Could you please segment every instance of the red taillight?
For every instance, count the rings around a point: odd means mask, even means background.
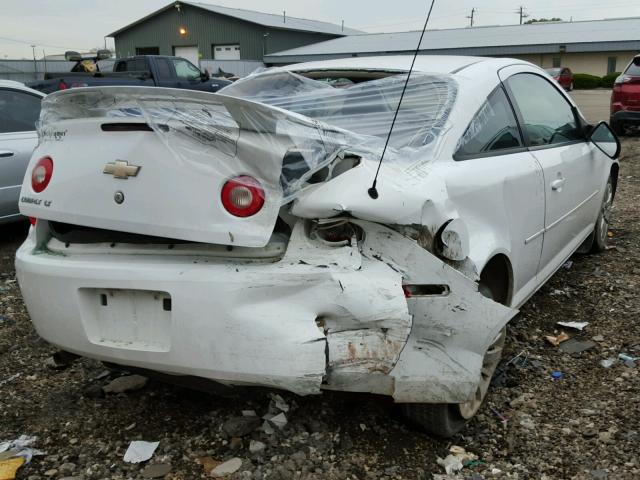
[[[254,215],[260,211],[264,204],[265,200],[265,194],[264,190],[258,181],[252,177],[244,175],[233,178],[227,181],[222,188],[221,197],[222,203],[225,209],[231,214],[238,217],[248,217]]]
[[[49,157],[43,157],[37,162],[32,171],[31,179],[32,189],[37,193],[42,192],[48,185],[51,179],[53,171],[53,160]]]
[[[30,224],[33,226],[35,226],[37,221],[37,218],[31,217],[29,217]]]
[[[66,83],[62,80],[61,80],[58,85],[58,90],[64,90],[68,89],[68,87]]]

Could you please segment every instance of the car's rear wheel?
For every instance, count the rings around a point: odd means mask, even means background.
[[[465,425],[479,410],[486,396],[494,373],[501,359],[506,337],[506,326],[499,333],[485,354],[481,371],[481,377],[473,399],[468,402],[459,404],[401,404],[402,412],[406,418],[428,433],[440,437],[451,437],[460,431]],[[485,296],[492,298],[490,290],[481,285],[479,289]]]

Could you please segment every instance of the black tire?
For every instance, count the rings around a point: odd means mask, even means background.
[[[401,410],[403,415],[422,430],[434,436],[445,438],[451,437],[460,431],[465,425],[467,420],[462,417],[459,412],[458,406],[454,404],[401,404]]]
[[[476,396],[479,402],[475,408],[471,408],[466,404],[431,404],[417,403],[400,405],[402,414],[412,423],[424,431],[436,437],[449,438],[461,431],[469,420],[477,413],[486,396],[491,378],[499,362],[506,335],[506,326],[500,333],[493,344],[489,348],[485,357],[485,362],[493,347],[497,345],[499,349],[499,354],[487,378],[483,375],[487,382],[485,387],[479,386]],[[491,290],[483,285],[479,285],[479,291],[488,298],[493,298]],[[462,413],[466,409],[466,416]]]
[[[612,176],[609,176],[605,189],[598,217],[592,236],[592,243],[588,253],[599,253],[605,250],[607,246],[611,212],[611,208],[613,204],[614,193]]]

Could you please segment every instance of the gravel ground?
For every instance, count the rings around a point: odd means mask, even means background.
[[[640,342],[638,285],[640,281],[640,138],[625,139],[609,250],[598,256],[574,256],[526,306],[510,326],[506,355],[483,409],[461,434],[448,441],[433,439],[404,425],[389,400],[370,396],[327,393],[321,396],[305,398],[259,390],[229,398],[194,391],[151,380],[139,390],[103,395],[101,388],[121,374],[107,371],[98,361],[78,360],[65,368],[56,368],[50,359],[55,350],[37,337],[30,323],[14,276],[13,255],[26,231],[25,225],[0,228],[0,443],[24,434],[37,436],[34,446],[44,452],[19,470],[17,479],[110,479],[147,478],[154,475],[171,480],[207,478],[206,472],[220,463],[237,457],[242,464],[230,478],[253,479],[349,479],[430,479],[445,472],[436,459],[447,455],[452,444],[462,447],[480,459],[449,478],[588,479],[640,479],[640,367],[618,361],[607,369],[600,362],[624,353],[640,357]],[[566,331],[582,340],[594,340],[591,350],[570,354],[546,342],[544,336],[558,334],[556,321],[589,321],[584,333]],[[159,441],[159,445],[150,462],[126,464],[122,457],[133,440]],[[243,416],[243,410],[254,410],[258,416],[284,413],[289,423],[282,428],[256,428],[262,422]],[[562,372],[562,378],[552,379],[553,371]]]

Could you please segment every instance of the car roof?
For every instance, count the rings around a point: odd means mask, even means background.
[[[413,60],[413,55],[399,55],[397,56],[387,56],[353,57],[288,65],[282,68],[290,71],[301,72],[317,70],[360,70],[402,72],[408,71]],[[456,73],[472,65],[481,63],[488,68],[492,65],[496,68],[514,63],[527,63],[518,60],[499,58],[445,55],[419,55],[416,59],[413,71],[427,73]]]
[[[28,87],[24,84],[20,82],[8,80],[0,80],[0,88],[9,88],[13,89],[20,90],[33,94],[43,97],[47,95],[39,91],[32,89]]]

